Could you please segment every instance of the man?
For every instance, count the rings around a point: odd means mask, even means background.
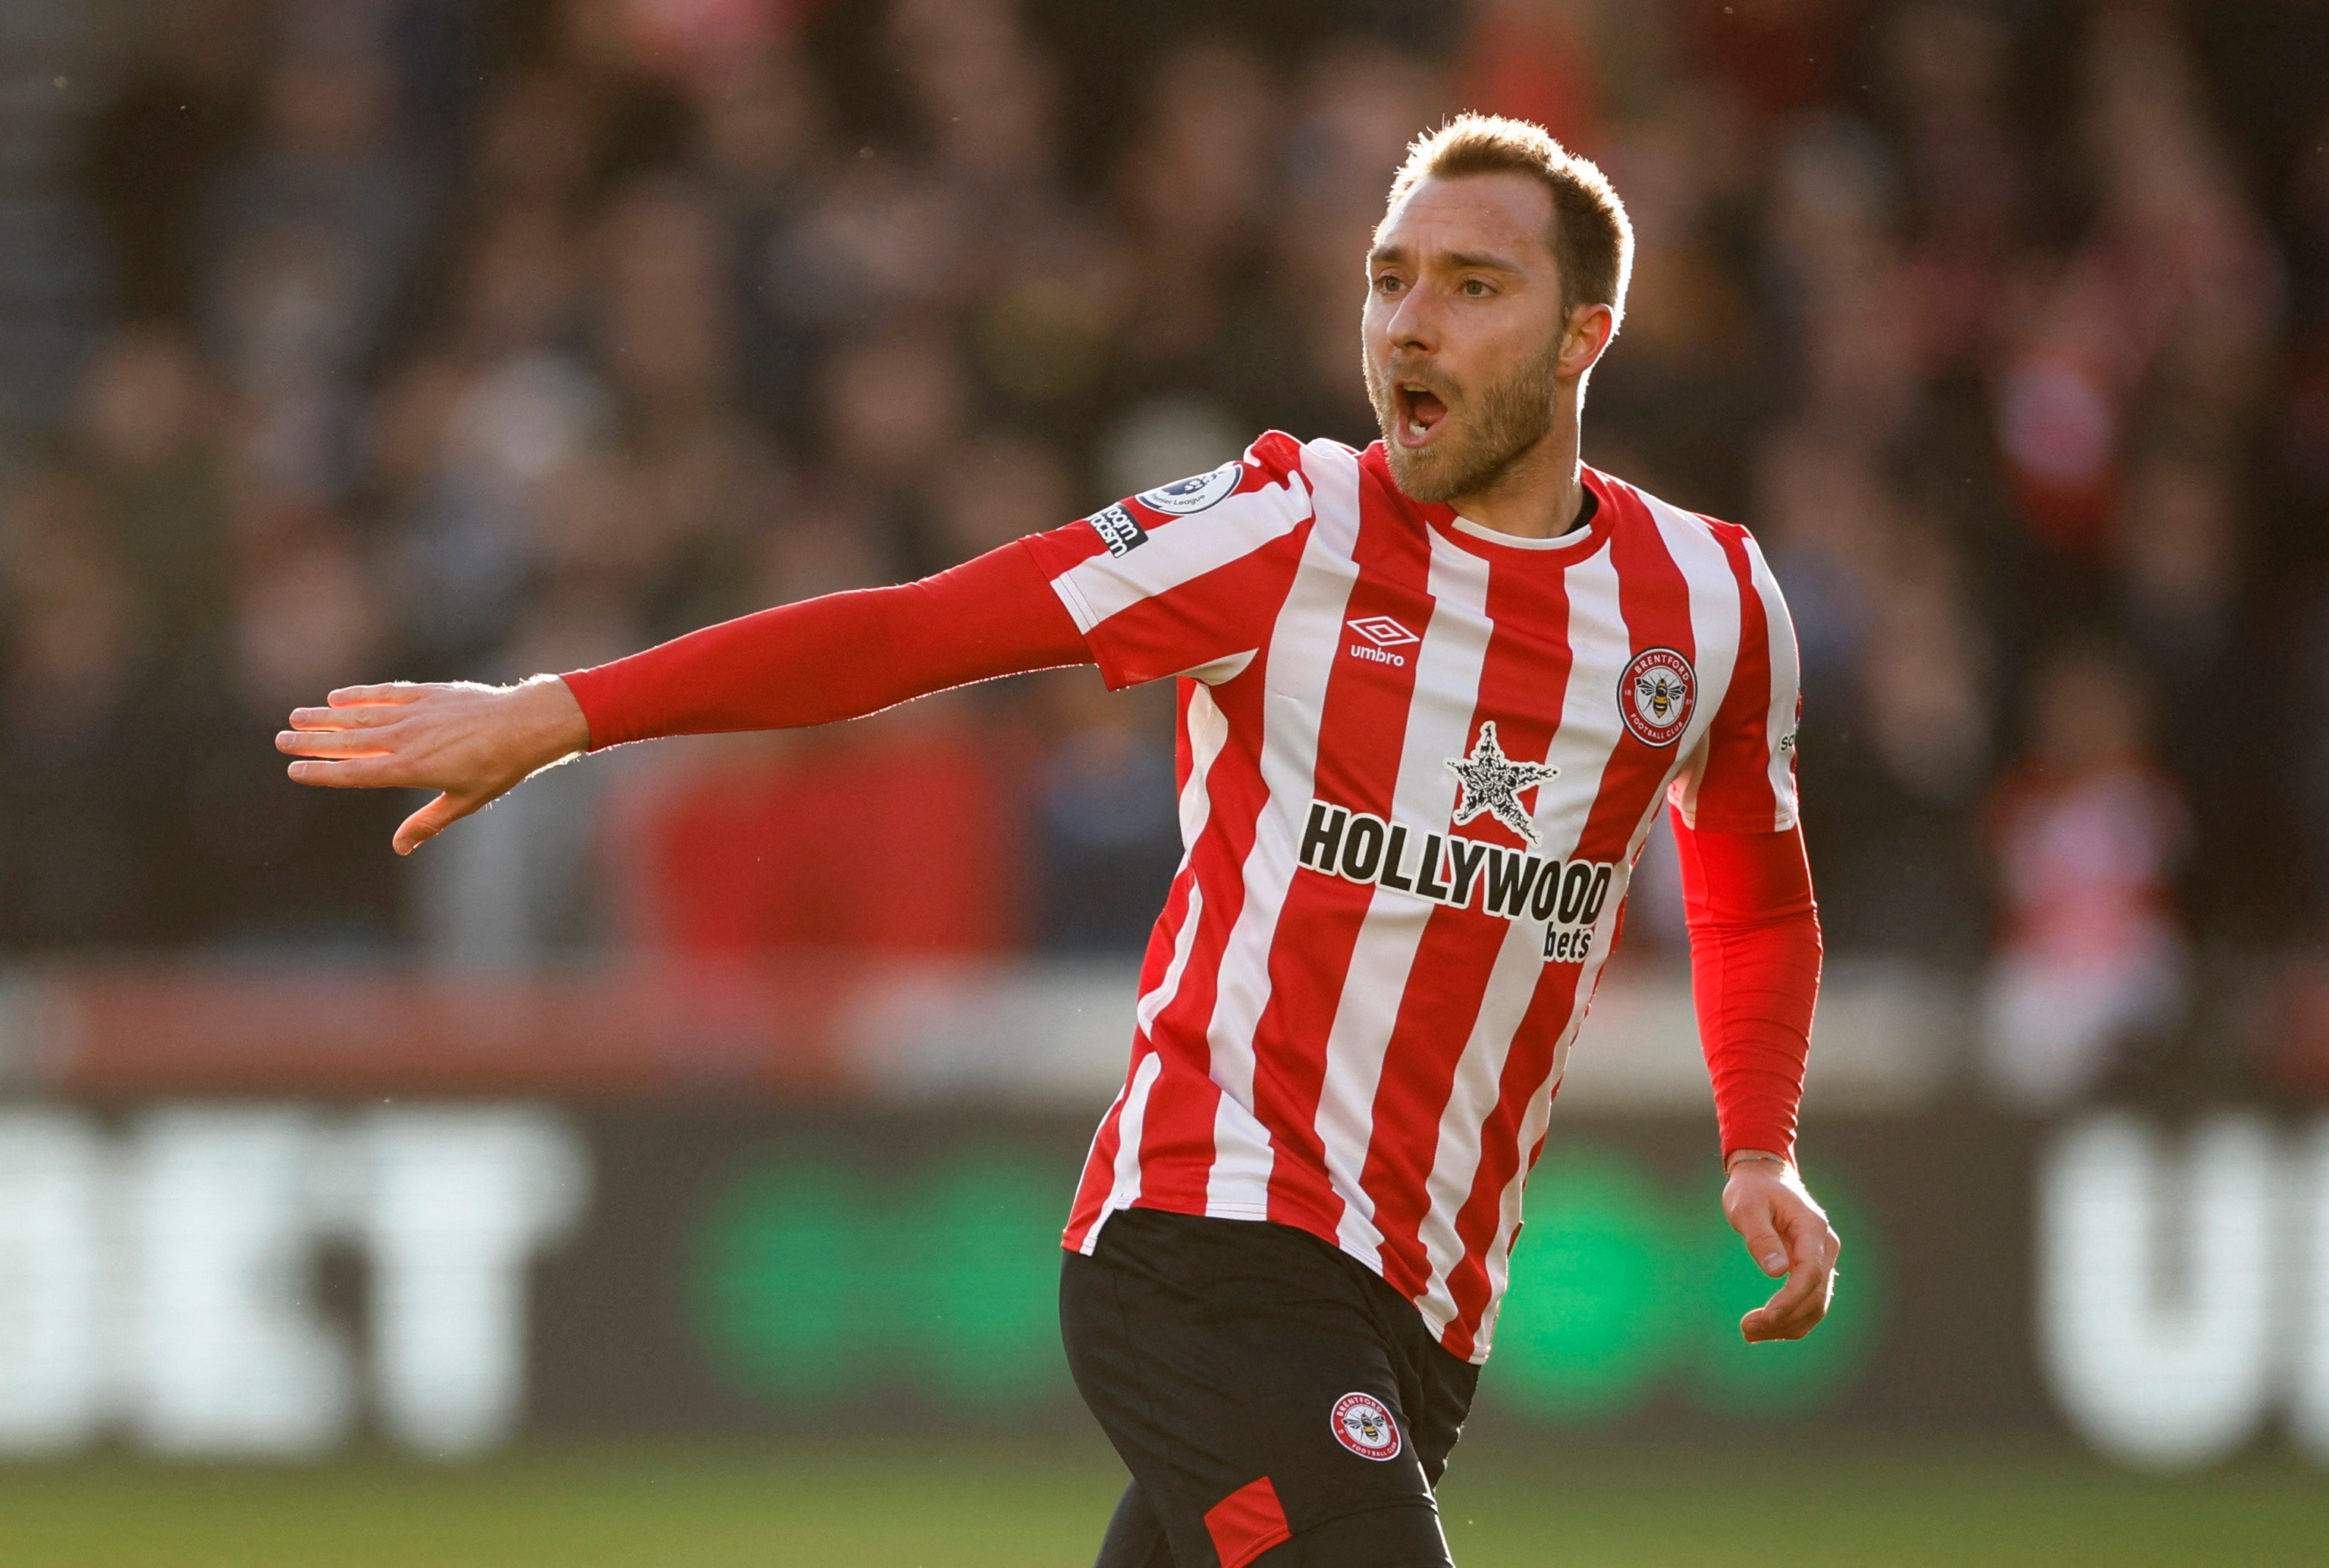
[[[303,783],[441,790],[397,832],[400,852],[569,756],[657,734],[824,723],[957,683],[1051,665],[1096,662],[1111,685],[1178,678],[1184,858],[1149,946],[1127,1083],[1097,1135],[1063,1239],[1062,1329],[1078,1386],[1134,1474],[1100,1551],[1103,1568],[1447,1565],[1432,1493],[1471,1400],[1562,1064],[1617,932],[1627,878],[1663,798],[1673,802],[1692,925],[1694,979],[1730,1175],[1724,1209],[1761,1267],[1787,1283],[1741,1323],[1749,1340],[1800,1338],[1826,1310],[1837,1242],[1790,1164],[1820,946],[1794,796],[1796,658],[1783,601],[1750,538],[1579,465],[1579,420],[1587,375],[1617,329],[1632,239],[1622,206],[1599,173],[1532,125],[1467,116],[1416,142],[1368,256],[1363,366],[1384,439],[1367,451],[1266,434],[1239,460],[914,584],[809,601],[711,628],[609,666],[507,688],[395,685],[338,691],[278,738]]]

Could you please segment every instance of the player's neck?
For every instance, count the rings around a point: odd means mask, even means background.
[[[1560,537],[1574,528],[1585,506],[1579,467],[1579,423],[1577,399],[1571,390],[1561,397],[1551,427],[1543,438],[1509,465],[1490,486],[1454,500],[1451,506],[1460,516],[1483,528],[1520,538],[1542,540]]]

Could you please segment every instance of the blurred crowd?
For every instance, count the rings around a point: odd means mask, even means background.
[[[270,747],[285,710],[354,681],[514,677],[585,664],[761,605],[922,573],[1233,455],[1259,429],[1372,440],[1356,357],[1363,245],[1408,137],[1459,107],[1531,117],[1604,164],[1632,210],[1640,245],[1626,329],[1589,389],[1586,459],[1681,502],[1753,527],[1790,596],[1806,662],[1803,780],[1831,952],[1913,956],[1982,975],[1991,1075],[2027,1103],[2075,1096],[2180,1025],[2224,953],[2305,950],[2329,924],[2329,83],[2276,28],[2298,8],[1987,0],[1476,0],[1460,6],[977,0],[146,0],[116,30],[74,178],[101,237],[108,315],[53,418],[9,435],[0,532],[0,948],[194,944],[259,951],[404,949],[477,965],[624,944],[730,956],[801,943],[948,953],[1136,952],[1177,856],[1168,693],[1106,694],[1088,670],[959,693],[832,732],[673,742],[557,771],[404,864],[384,844],[407,801],[298,790]],[[1645,962],[1680,948],[1673,900],[1649,892],[1627,941]]]

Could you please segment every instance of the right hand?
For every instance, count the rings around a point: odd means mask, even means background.
[[[555,677],[538,677],[514,687],[495,687],[475,683],[395,683],[340,689],[328,693],[326,707],[296,709],[276,740],[278,751],[305,760],[290,763],[288,774],[297,784],[342,788],[417,787],[441,792],[398,828],[391,844],[403,856],[454,822],[487,805],[533,773],[582,752],[589,744],[587,718],[569,688]]]

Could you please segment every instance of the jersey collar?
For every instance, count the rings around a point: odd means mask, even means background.
[[[1417,502],[1400,490],[1391,471],[1381,440],[1372,444],[1361,456],[1362,465],[1403,512],[1425,524],[1432,533],[1450,544],[1495,564],[1526,568],[1537,565],[1567,565],[1596,552],[1607,540],[1620,505],[1617,492],[1622,484],[1588,465],[1580,465],[1580,481],[1591,499],[1594,511],[1584,525],[1550,540],[1520,540],[1461,518],[1447,505]]]

